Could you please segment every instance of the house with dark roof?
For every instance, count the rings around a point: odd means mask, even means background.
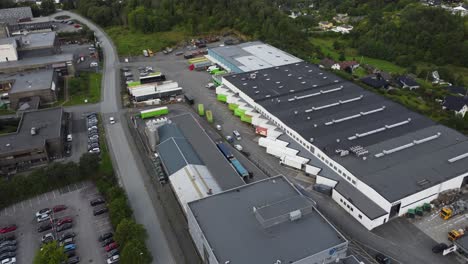
[[[464,96],[466,97],[454,96],[450,95],[445,97],[443,102],[442,105],[442,109],[450,111],[454,111],[455,114],[460,116],[463,117],[465,116],[466,112],[468,112],[468,97]]]
[[[373,88],[379,89],[382,88],[387,89],[389,86],[389,82],[384,79],[380,76],[376,74],[372,74],[370,75],[369,75],[360,79],[363,83]]]
[[[404,75],[396,78],[396,82],[399,87],[412,90],[417,89],[420,87],[419,83],[418,83],[412,78],[408,76]]]
[[[341,70],[346,71],[350,73],[352,73],[355,69],[359,67],[359,63],[355,61],[344,61],[339,63],[340,69]]]
[[[332,68],[333,64],[334,66],[336,62],[334,60],[327,58],[325,58],[320,61],[319,66],[323,68]]]
[[[450,93],[459,96],[468,96],[468,89],[464,87],[458,86],[449,86],[444,88]]]

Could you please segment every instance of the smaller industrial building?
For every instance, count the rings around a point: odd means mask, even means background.
[[[189,230],[196,247],[204,263],[216,264],[239,263],[271,264],[288,263],[306,264],[327,263],[336,263],[340,260],[346,258],[348,242],[321,214],[314,206],[313,202],[303,195],[283,176],[277,176],[236,188],[189,203],[187,215]]]
[[[218,64],[229,72],[235,73],[239,73],[258,70],[273,67],[294,63],[301,62],[302,60],[294,56],[265,43],[258,41],[248,42],[236,45],[219,47],[208,49],[208,55],[205,56],[214,63]]]
[[[8,134],[0,135],[0,173],[5,174],[11,174],[22,171],[48,163],[51,160],[62,157],[64,145],[66,118],[63,108],[51,108],[36,111],[24,112],[22,115],[16,132]]]
[[[33,17],[32,11],[30,7],[18,7],[14,8],[8,8],[0,9],[0,22],[11,24],[16,24],[23,21],[28,21],[32,19]]]
[[[29,102],[32,97],[38,97],[38,105],[35,105],[35,109],[41,105],[52,103],[57,100],[57,91],[58,89],[56,85],[57,81],[57,73],[51,69],[35,71],[18,73],[19,74],[4,74],[0,75],[0,92],[4,94],[3,99],[10,103],[10,109],[18,109],[21,105],[22,102]]]
[[[171,81],[162,81],[164,82],[153,83],[149,83],[132,86],[128,86],[128,92],[136,102],[142,102],[150,100],[158,99],[162,99],[176,96],[182,94],[182,89],[177,82]]]

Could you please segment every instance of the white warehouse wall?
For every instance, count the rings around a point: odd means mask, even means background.
[[[388,219],[388,214],[382,216],[373,220],[370,219],[362,212],[351,203],[338,192],[334,189],[333,190],[332,195],[332,199],[346,211],[365,227],[369,230],[371,230],[376,227],[381,225],[387,221]],[[340,201],[342,200],[354,210],[349,209],[345,204]],[[360,214],[361,218],[359,216]]]
[[[334,188],[336,186],[337,182],[337,181],[332,180],[322,176],[318,175],[316,177],[316,182],[317,184],[321,184]]]
[[[189,232],[196,247],[200,256],[204,262],[205,263],[215,264],[219,264],[219,263],[214,254],[210,246],[196,220],[191,209],[187,206],[188,208],[187,213],[187,217]],[[208,253],[209,257],[209,261],[205,261],[204,256],[204,250],[205,248]]]

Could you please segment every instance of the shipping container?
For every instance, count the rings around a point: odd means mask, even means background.
[[[143,118],[144,119],[153,117],[158,116],[164,115],[169,113],[169,111],[167,107],[157,107],[159,108],[155,108],[146,110],[142,110],[140,113],[141,118]]]
[[[140,77],[140,80],[141,84],[151,83],[158,82],[166,81],[166,78],[164,74],[159,73],[155,73],[144,77]]]
[[[246,180],[249,175],[248,171],[245,169],[237,159],[233,158],[232,160],[231,158],[231,163],[240,176],[245,180]]]
[[[227,145],[222,142],[217,143],[217,145],[218,148],[222,153],[228,160],[234,157],[233,155],[227,146]]]
[[[227,96],[223,94],[218,94],[217,96],[217,100],[221,102],[226,102],[227,100]]]
[[[207,110],[206,113],[206,117],[208,122],[211,123],[213,122],[213,117],[212,112],[211,110]]]
[[[204,105],[202,104],[198,104],[198,112],[200,116],[204,116],[205,114],[204,109]]]
[[[288,156],[283,156],[281,160],[280,159],[280,164],[282,164],[298,169],[302,169],[302,165],[305,163],[303,159],[298,157]]]

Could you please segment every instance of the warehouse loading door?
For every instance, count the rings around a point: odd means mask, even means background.
[[[400,203],[393,205],[391,208],[389,218],[391,218],[395,216],[398,216],[400,210],[401,204],[402,203]]]

